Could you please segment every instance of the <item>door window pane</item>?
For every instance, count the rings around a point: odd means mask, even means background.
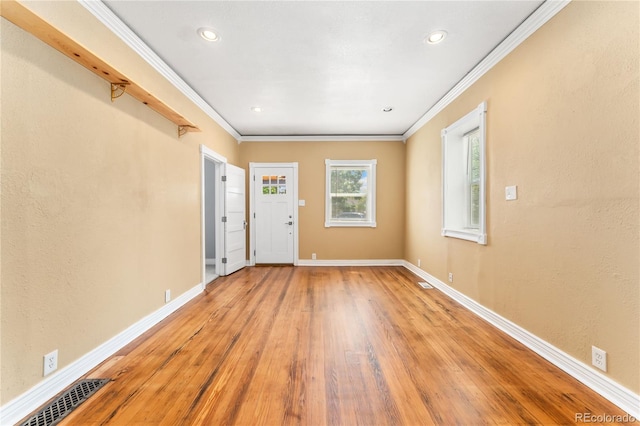
[[[267,195],[286,195],[287,191],[287,181],[286,176],[262,175],[262,194]]]

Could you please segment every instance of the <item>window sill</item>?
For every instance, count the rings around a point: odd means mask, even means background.
[[[475,242],[482,245],[487,245],[487,235],[475,232],[472,232],[465,230],[442,229],[441,235],[447,237],[451,237]]]
[[[369,227],[373,228],[377,227],[377,223],[375,222],[325,222],[325,228],[332,227]]]

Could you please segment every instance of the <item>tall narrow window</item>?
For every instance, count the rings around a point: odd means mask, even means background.
[[[486,103],[482,102],[477,108],[442,131],[443,159],[443,214],[442,235],[473,241],[482,244],[486,244],[485,169],[485,131]]]
[[[376,227],[375,196],[375,182],[376,160],[330,160],[325,160],[326,168],[326,176],[325,227],[341,226],[366,227]]]
[[[468,228],[478,229],[480,222],[480,146],[479,127],[466,134],[464,138],[464,142],[467,153],[467,178],[466,193],[468,212],[467,216],[468,224]]]

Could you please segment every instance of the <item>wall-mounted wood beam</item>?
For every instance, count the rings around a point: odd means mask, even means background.
[[[126,92],[135,98],[177,125],[180,133],[187,131],[194,132],[201,131],[195,125],[120,72],[94,54],[48,23],[18,2],[14,0],[1,0],[0,15],[86,68],[90,71],[111,83],[113,101],[113,87],[120,87],[126,86]],[[116,96],[122,95],[124,91]]]

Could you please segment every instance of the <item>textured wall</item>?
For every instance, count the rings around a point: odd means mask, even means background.
[[[90,44],[99,57],[113,55],[114,66],[132,78],[137,75],[146,81],[143,87],[169,103],[204,130],[178,139],[175,125],[126,94],[112,104],[108,83],[2,18],[1,22],[2,42],[1,191],[2,230],[1,289],[1,404],[23,393],[42,380],[43,354],[59,349],[59,370],[164,305],[164,290],[171,289],[174,298],[201,282],[200,187],[200,142],[236,162],[238,151],[236,141],[154,73],[133,53],[107,33],[75,2],[43,2],[36,5],[63,9],[62,21],[79,22],[76,35],[82,44]]]
[[[635,392],[640,392],[639,244],[639,73],[639,8],[637,2],[573,2],[409,139],[407,146],[407,211],[406,258],[414,264],[421,258],[423,269],[446,283],[448,271],[454,273],[453,287],[590,366],[592,344],[608,352],[609,376]],[[488,102],[487,124],[488,186],[488,246],[441,236],[441,130],[484,101]],[[504,198],[504,187],[517,184],[519,200],[506,202]]]
[[[404,231],[404,217],[402,213],[405,200],[404,185],[404,155],[405,145],[401,142],[275,142],[271,143],[244,143],[240,144],[241,164],[248,168],[248,162],[299,162],[299,198],[305,200],[307,206],[299,207],[299,259],[311,259],[311,254],[316,252],[318,260],[353,259],[403,259]],[[358,160],[377,159],[376,175],[377,199],[377,228],[325,228],[325,159],[336,159]]]

